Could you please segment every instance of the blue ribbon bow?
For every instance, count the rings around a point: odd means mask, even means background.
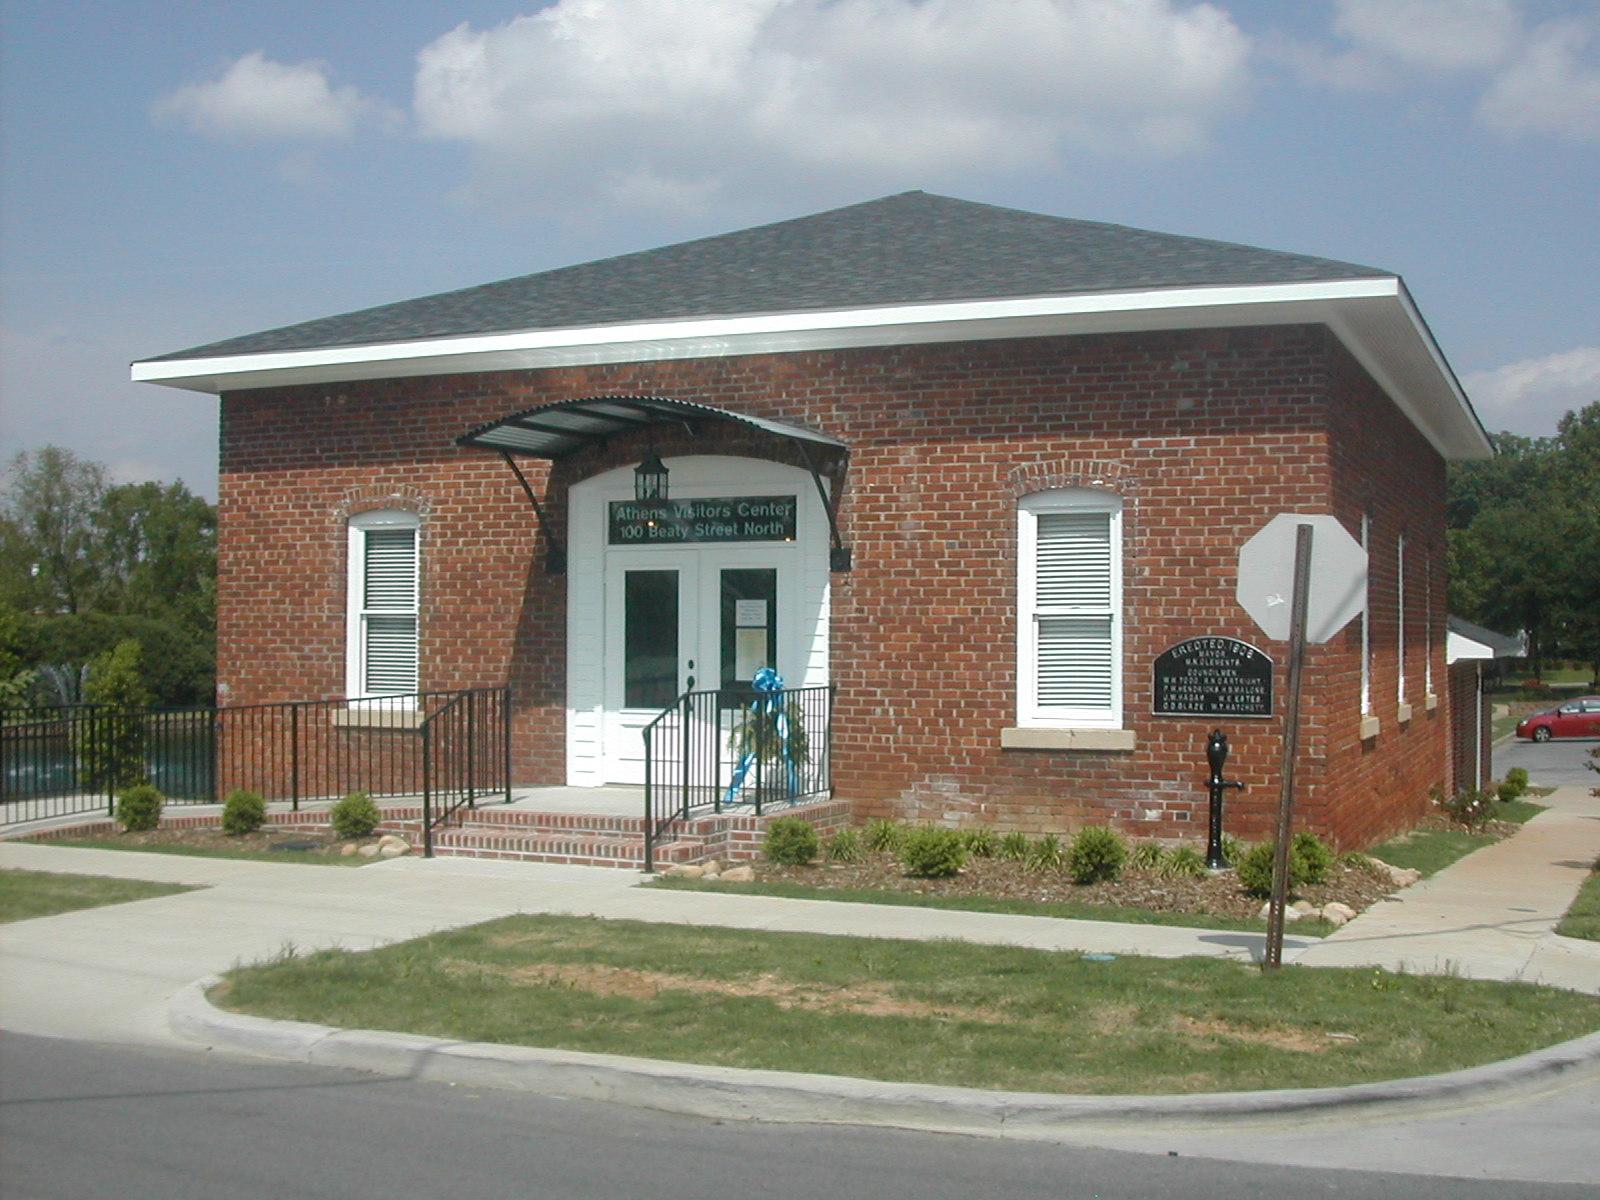
[[[746,719],[760,721],[764,712],[773,714],[773,729],[778,745],[778,756],[786,768],[788,794],[795,797],[800,791],[799,771],[792,755],[788,717],[782,694],[785,686],[783,678],[773,667],[762,667],[752,677],[752,686],[759,696],[751,702]],[[723,801],[724,805],[733,805],[757,759],[756,751],[748,749],[741,755]]]

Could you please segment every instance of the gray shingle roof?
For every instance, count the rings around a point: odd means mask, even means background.
[[[915,191],[778,223],[245,335],[145,360],[165,361],[387,343],[501,332],[567,328],[638,321],[1149,289],[1345,280],[1394,275],[1370,267],[1228,243],[1043,215]]]

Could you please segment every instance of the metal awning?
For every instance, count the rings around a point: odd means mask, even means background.
[[[843,544],[837,520],[837,494],[848,455],[847,444],[838,438],[797,425],[749,415],[688,401],[662,397],[608,395],[549,403],[479,426],[456,439],[456,445],[498,452],[510,466],[535,512],[548,541],[547,570],[558,575],[565,572],[565,550],[558,533],[549,527],[541,503],[514,458],[519,455],[558,460],[604,442],[613,435],[661,424],[680,425],[694,435],[705,421],[726,421],[752,428],[793,443],[806,463],[827,517],[831,541],[830,568],[837,571],[851,570],[851,550]],[[839,452],[832,490],[825,486],[811,452],[813,446]]]
[[[601,396],[545,404],[475,428],[457,439],[457,444],[505,453],[559,459],[622,432],[658,424],[686,425],[692,430],[698,421],[727,420],[795,442],[843,450],[846,444],[837,438],[804,427],[683,400],[643,396]]]

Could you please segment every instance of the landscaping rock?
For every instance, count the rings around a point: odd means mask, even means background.
[[[700,878],[703,873],[703,868],[698,865],[674,864],[667,868],[665,874],[672,877]]]
[[[360,846],[357,852],[361,857],[368,858],[376,858],[380,852],[379,847],[376,843],[370,843],[365,845]]]
[[[1419,881],[1422,877],[1420,871],[1410,868],[1399,867],[1374,859],[1378,866],[1386,872],[1397,886],[1401,888],[1407,887]]]
[[[753,869],[747,865],[730,869],[722,873],[721,879],[728,882],[742,883],[753,882],[755,877]]]
[[[713,858],[701,864],[702,876],[707,877],[718,876],[721,872],[721,864],[718,859]]]
[[[1316,907],[1306,900],[1297,900],[1290,907],[1296,912],[1303,916],[1311,915],[1316,911]]]
[[[1293,905],[1286,906],[1284,915],[1285,923],[1297,921],[1310,912],[1309,908],[1303,909],[1299,906],[1307,902],[1301,901]],[[1270,900],[1263,904],[1259,915],[1261,920],[1268,920],[1270,916],[1271,903]]]
[[[379,838],[378,844],[380,851],[389,846],[396,844],[405,844],[402,838],[394,834],[385,834]]]
[[[385,858],[396,858],[407,854],[411,848],[402,840],[397,840],[386,845],[380,845],[379,854]]]
[[[1356,911],[1351,907],[1341,902],[1329,902],[1320,909],[1321,917],[1338,927],[1344,925],[1356,915]]]
[[[354,856],[357,852],[359,848],[357,844],[353,842],[348,842],[341,845],[340,853],[342,857],[347,857]]]

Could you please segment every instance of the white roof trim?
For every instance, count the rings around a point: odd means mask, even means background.
[[[1397,276],[1338,281],[1167,289],[684,319],[476,335],[426,340],[132,363],[131,379],[217,394],[233,390],[384,378],[989,339],[1274,324],[1327,324],[1448,459],[1488,457],[1489,442]],[[1389,364],[1397,334],[1404,361]],[[1389,337],[1373,339],[1370,331],[1381,326]]]

